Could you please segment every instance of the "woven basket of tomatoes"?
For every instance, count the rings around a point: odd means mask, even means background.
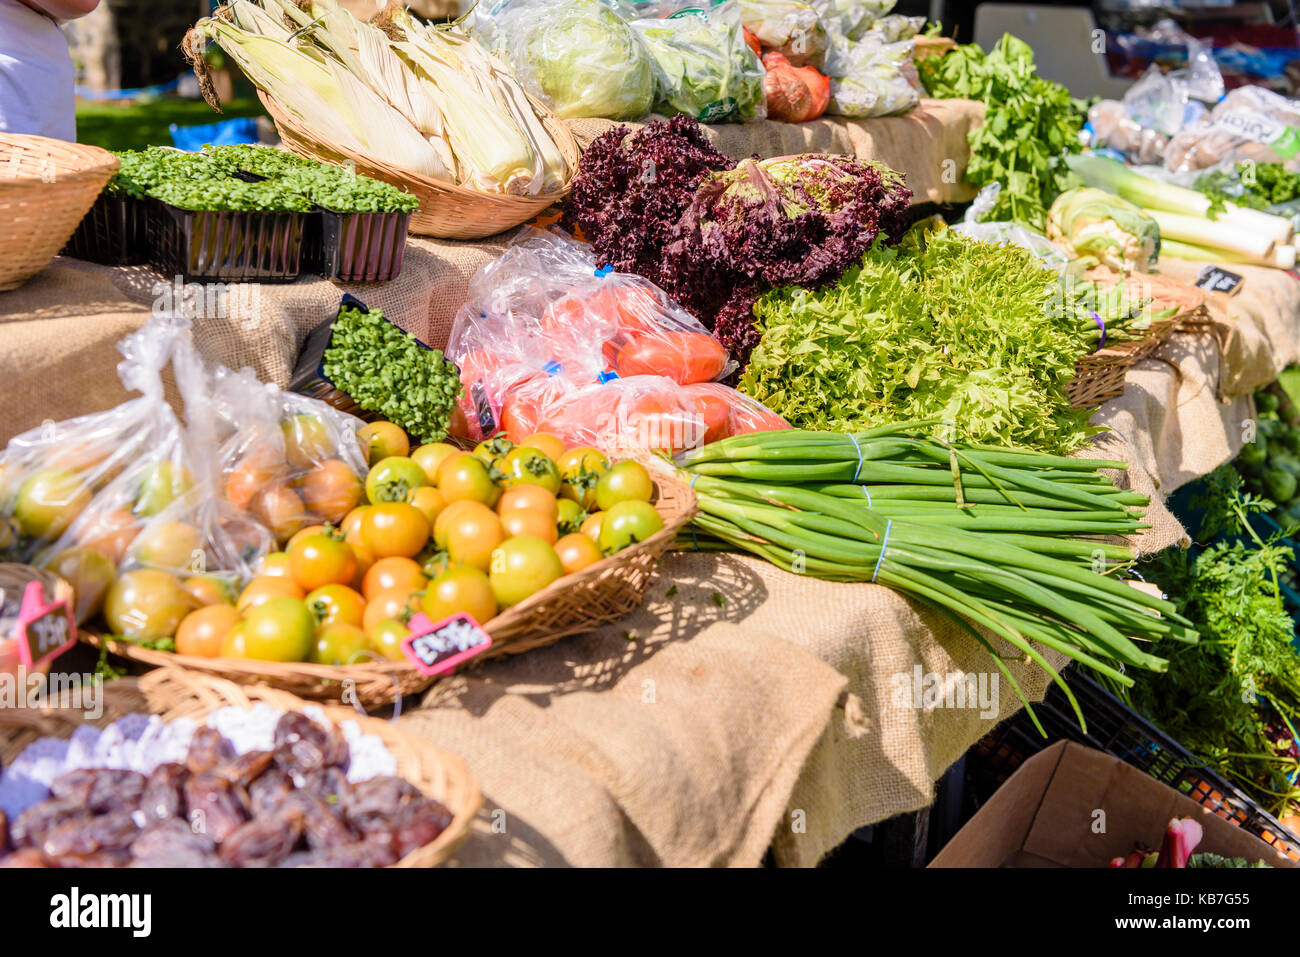
[[[427,688],[435,679],[419,672],[402,649],[413,616],[422,613],[430,622],[467,614],[492,637],[492,644],[477,660],[528,650],[615,620],[639,606],[657,562],[695,512],[695,496],[688,487],[633,460],[612,461],[595,448],[568,448],[552,434],[535,434],[516,445],[501,435],[467,450],[440,442],[412,448],[406,433],[385,420],[366,425],[358,434],[368,452],[370,470],[352,491],[331,486],[329,521],[276,527],[281,549],[267,554],[239,588],[206,587],[177,622],[172,643],[147,645],[90,634],[87,640],[125,658],[151,666],[179,666],[245,683],[262,682],[314,700],[349,700],[371,710]],[[242,489],[246,464],[233,462],[227,485]]]

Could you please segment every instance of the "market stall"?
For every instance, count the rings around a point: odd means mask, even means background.
[[[509,11],[466,34],[436,31],[391,10],[381,33],[318,27],[297,5],[237,1],[186,37],[189,54],[213,38],[254,81],[291,152],[249,146],[123,154],[121,168],[73,237],[64,255],[0,299],[8,474],[0,470],[0,544],[7,559],[72,578],[83,639],[156,693],[180,672],[373,711],[393,708],[397,730],[461,756],[484,798],[465,837],[477,792],[450,811],[446,784],[402,790],[381,827],[388,853],[480,865],[759,865],[813,866],[855,829],[931,804],[938,777],[993,728],[1086,666],[1120,692],[1198,634],[1176,596],[1140,586],[1138,561],[1190,540],[1166,499],[1254,441],[1254,393],[1300,359],[1292,224],[1273,212],[1223,207],[1248,227],[1214,229],[1210,198],[1184,188],[1173,213],[1077,142],[1083,117],[1064,89],[1033,74],[1033,53],[1013,39],[912,63],[919,23],[825,14],[798,28],[751,11],[670,19],[624,20],[593,3],[538,31]],[[668,72],[693,30],[710,33],[715,70],[675,77]],[[586,57],[620,55],[631,73],[616,87]],[[495,125],[477,128],[443,99],[452,87]],[[295,770],[281,735],[332,733],[277,725],[273,761]],[[924,213],[976,199],[952,226]],[[340,823],[352,835],[370,821],[344,804]],[[115,213],[131,238],[102,241]],[[429,843],[398,835],[407,815]],[[455,817],[455,840],[427,849]],[[281,858],[304,840],[290,827]]]

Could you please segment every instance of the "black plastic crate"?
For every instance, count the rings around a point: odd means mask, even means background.
[[[296,212],[226,211],[193,211],[180,209],[157,201],[151,201],[148,219],[149,264],[167,276],[180,276],[186,281],[242,281],[285,282],[295,280],[301,272],[304,225],[308,214]]]
[[[148,259],[148,221],[149,205],[146,201],[127,196],[120,196],[101,193],[80,222],[60,254],[100,264],[118,266],[144,264]]]
[[[304,243],[304,271],[319,273],[328,279],[346,282],[366,282],[387,281],[395,278],[401,273],[410,217],[410,212],[340,214],[321,209],[308,221]]]
[[[1033,706],[1048,736],[1044,739],[1023,710],[993,730],[967,753],[967,789],[981,806],[1023,762],[1058,740],[1072,740],[1118,758],[1197,801],[1217,815],[1261,838],[1294,860],[1300,861],[1300,837],[1293,835],[1251,797],[1192,755],[1178,742],[1118,699],[1091,677],[1072,668],[1065,677],[1085,717],[1088,729],[1085,734],[1063,692],[1054,683],[1042,703]]]

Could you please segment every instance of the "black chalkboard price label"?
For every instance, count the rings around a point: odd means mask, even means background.
[[[436,623],[431,622],[421,613],[413,616],[409,623],[412,632],[401,644],[402,652],[418,671],[427,676],[450,674],[461,663],[486,651],[492,645],[492,639],[470,615],[457,614]]]
[[[29,670],[40,669],[76,644],[76,628],[67,600],[47,601],[40,581],[28,581],[19,614],[16,635],[20,663]]]
[[[1217,292],[1227,295],[1231,295],[1243,281],[1243,276],[1217,266],[1210,265],[1203,268],[1198,274],[1195,284],[1198,288],[1211,292]]]

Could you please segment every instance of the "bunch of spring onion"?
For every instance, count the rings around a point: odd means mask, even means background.
[[[255,85],[329,147],[379,158],[403,170],[489,193],[532,195],[556,191],[570,173],[564,158],[511,72],[473,39],[454,27],[429,27],[415,21],[401,5],[388,7],[373,21],[360,21],[334,0],[231,0],[208,18],[201,19],[182,43],[211,105],[219,109],[206,75],[201,47],[208,40],[215,41]]]
[[[1118,161],[1090,153],[1067,156],[1067,163],[1087,184],[1116,194],[1140,208],[1154,219],[1160,230],[1160,257],[1261,265],[1289,269],[1296,264],[1293,226],[1286,218],[1225,203],[1222,211],[1215,214],[1211,199],[1198,191],[1163,182],[1141,175]]]
[[[991,653],[995,664],[1023,700],[1024,695],[1000,656],[974,625],[1005,640],[1052,675],[1084,720],[1069,689],[1039,650],[1052,649],[1128,687],[1125,666],[1164,671],[1167,662],[1145,649],[1161,640],[1195,642],[1197,634],[1171,603],[1129,586],[1115,575],[1136,560],[1131,550],[1101,540],[1140,531],[1144,495],[1117,489],[1099,469],[1123,469],[1125,463],[1062,457],[973,445],[952,445],[922,436],[931,421],[891,425],[853,434],[791,430],[735,436],[680,455],[677,462],[699,497],[699,511],[681,547],[748,551],[790,571],[832,580],[877,582],[935,607],[962,625]]]

